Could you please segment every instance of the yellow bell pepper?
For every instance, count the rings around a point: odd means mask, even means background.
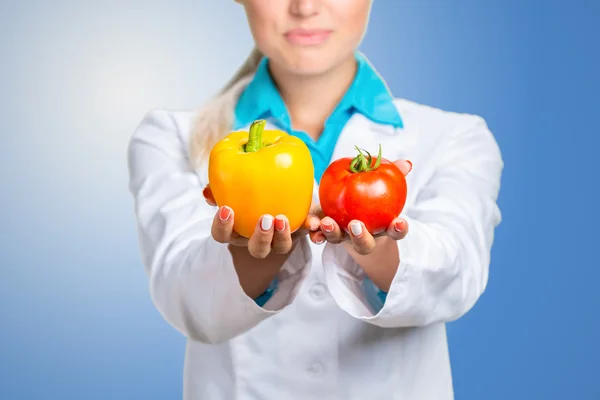
[[[288,218],[291,231],[296,231],[303,225],[311,207],[314,181],[314,168],[308,147],[299,138],[278,130],[263,130],[267,121],[259,120],[251,124],[249,132],[241,131],[233,132],[221,140],[211,149],[208,173],[210,187],[215,201],[219,207],[226,205],[234,210],[234,231],[248,239],[253,233],[261,216],[265,214],[275,215],[282,214]]]

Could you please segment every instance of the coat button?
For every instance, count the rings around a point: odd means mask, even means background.
[[[311,288],[309,292],[312,298],[316,300],[320,300],[324,298],[326,290],[325,286],[324,285],[320,283],[315,283]]]
[[[325,369],[322,363],[318,362],[314,362],[309,366],[307,372],[311,375],[315,377],[321,376],[325,373]]]

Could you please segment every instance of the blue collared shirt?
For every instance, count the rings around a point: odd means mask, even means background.
[[[269,72],[268,58],[264,57],[260,62],[254,77],[238,100],[235,110],[234,130],[241,129],[258,119],[273,119],[278,128],[301,139],[309,148],[314,166],[315,181],[319,182],[323,173],[330,163],[337,140],[343,128],[354,113],[360,113],[374,122],[403,128],[403,121],[394,103],[394,99],[384,81],[362,53],[358,52],[355,55],[358,67],[354,80],[345,95],[325,122],[323,131],[316,141],[304,132],[294,130],[288,110]],[[377,289],[368,278],[365,282],[365,294],[374,308],[380,309],[385,301],[386,293]],[[277,281],[274,281],[263,295],[254,300],[262,307],[277,289]]]

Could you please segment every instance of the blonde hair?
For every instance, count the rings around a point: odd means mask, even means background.
[[[243,91],[251,80],[263,55],[259,50],[255,47],[242,65],[226,85],[211,99],[202,107],[198,111],[191,129],[190,142],[190,156],[191,162],[194,167],[198,166],[203,160],[209,156],[211,148],[223,137],[231,131],[234,118],[235,107],[238,100]]]

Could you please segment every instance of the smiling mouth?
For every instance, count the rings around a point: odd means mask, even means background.
[[[287,41],[294,45],[307,46],[314,46],[319,45],[323,43],[328,39],[332,32],[333,31],[328,30],[318,29],[295,29],[290,31],[285,34]]]

